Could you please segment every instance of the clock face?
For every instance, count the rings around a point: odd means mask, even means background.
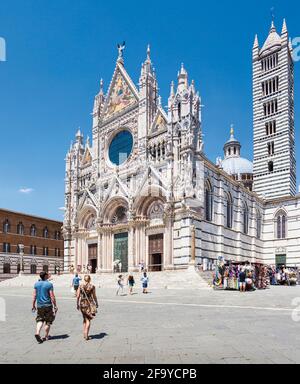
[[[133,146],[133,137],[131,133],[127,130],[122,130],[121,132],[117,133],[111,142],[110,146],[109,147],[109,158],[112,164],[117,165],[117,166],[121,165],[126,162],[132,152]]]

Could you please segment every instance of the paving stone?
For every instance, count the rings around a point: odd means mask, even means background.
[[[291,290],[279,287],[244,295],[232,292],[224,292],[201,290],[187,290],[181,291],[157,289],[147,296],[141,294],[116,298],[114,289],[97,289],[102,308],[92,323],[91,334],[95,337],[87,342],[82,339],[82,317],[75,307],[75,302],[67,287],[55,287],[59,310],[59,314],[50,333],[57,338],[41,345],[37,344],[34,338],[35,323],[30,311],[32,288],[6,287],[0,286],[0,297],[5,298],[7,306],[7,321],[2,323],[0,329],[0,363],[72,363],[138,363],[176,363],[180,364],[197,363],[238,363],[283,363],[287,364],[300,363],[300,342],[299,323],[293,321],[291,303],[293,298],[300,295],[300,287],[296,287]],[[274,308],[281,309],[274,312]],[[250,309],[244,306],[256,308]]]

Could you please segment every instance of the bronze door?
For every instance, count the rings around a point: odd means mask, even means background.
[[[163,234],[159,234],[155,235],[149,236],[149,271],[161,271],[163,266],[163,241],[164,239]]]
[[[88,255],[89,265],[93,266],[91,271],[92,273],[96,273],[97,271],[97,258],[98,248],[97,244],[92,244],[88,246]]]
[[[127,272],[128,270],[128,232],[124,233],[116,234],[114,236],[114,261],[117,261],[118,263],[116,266],[116,271]]]

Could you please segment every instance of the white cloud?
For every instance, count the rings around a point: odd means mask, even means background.
[[[61,211],[65,211],[66,210],[65,207],[60,207],[59,210]]]
[[[32,188],[20,188],[19,191],[19,193],[25,194],[29,194],[33,192],[35,190]]]

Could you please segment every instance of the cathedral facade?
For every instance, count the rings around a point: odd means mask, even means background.
[[[167,111],[162,107],[155,73],[148,48],[146,59],[142,65],[138,88],[125,69],[123,54],[124,46],[118,46],[120,54],[106,95],[101,81],[99,94],[94,98],[92,143],[78,131],[75,142],[67,153],[66,164],[64,238],[65,242],[64,259],[65,271],[72,265],[81,270],[91,264],[93,272],[112,272],[117,264],[124,272],[137,270],[140,263],[144,263],[149,271],[154,271],[187,268],[190,262],[210,267],[221,255],[227,260],[260,262],[271,264],[282,263],[290,265],[300,264],[300,225],[298,221],[300,197],[296,195],[293,100],[293,72],[292,51],[285,22],[280,37],[273,24],[266,42],[261,49],[256,37],[253,52],[254,84],[254,163],[241,157],[241,145],[236,138],[232,126],[229,140],[224,145],[224,159],[218,158],[216,165],[206,157],[202,138],[201,99],[183,65],[178,73],[177,83],[171,85]]]

